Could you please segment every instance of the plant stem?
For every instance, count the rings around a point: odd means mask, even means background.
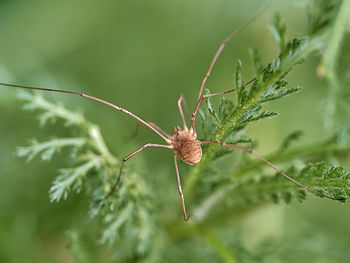
[[[95,125],[90,125],[89,128],[89,134],[91,137],[93,141],[93,145],[95,146],[102,156],[106,158],[108,162],[112,165],[114,165],[118,163],[118,160],[109,152],[108,148],[105,143],[101,133],[99,127]]]
[[[350,20],[349,18],[350,12],[350,0],[343,0],[342,4],[339,9],[339,12],[337,16],[333,27],[332,28],[328,43],[322,56],[321,62],[317,69],[317,72],[320,77],[325,77],[330,87],[329,94],[329,107],[325,113],[329,117],[325,118],[325,123],[326,129],[334,125],[336,117],[340,117],[337,111],[347,113],[349,112],[348,105],[347,101],[344,100],[344,96],[338,76],[336,68],[337,61],[341,50],[341,45],[344,35],[346,31],[347,24]]]
[[[199,225],[197,227],[200,233],[216,251],[220,256],[224,262],[229,263],[237,263],[237,262],[233,256],[231,251],[228,250],[225,246],[218,238],[213,231],[212,231],[207,227],[203,227]]]
[[[350,10],[350,0],[343,0],[342,5],[340,6],[338,15],[336,19],[333,27],[328,41],[327,46],[323,54],[322,59],[317,71],[320,76],[326,76],[330,73],[335,70],[336,63],[340,49],[340,46],[346,29],[346,25],[349,20]]]

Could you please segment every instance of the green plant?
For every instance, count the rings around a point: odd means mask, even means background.
[[[84,189],[91,199],[90,214],[94,217],[98,217],[102,220],[104,227],[99,242],[112,246],[117,238],[124,238],[135,244],[133,248],[139,254],[144,254],[149,248],[155,231],[151,197],[146,185],[142,178],[136,173],[130,170],[126,171],[127,176],[113,196],[113,198],[105,199],[115,181],[116,175],[120,162],[117,158],[110,153],[104,141],[99,128],[85,119],[82,114],[69,111],[59,104],[54,104],[48,101],[38,94],[23,91],[19,93],[19,98],[27,102],[23,108],[30,110],[39,110],[43,112],[39,117],[39,121],[42,126],[49,122],[63,121],[63,125],[70,128],[72,132],[80,135],[80,137],[60,138],[42,142],[32,139],[30,146],[18,148],[17,152],[18,156],[27,157],[28,161],[39,155],[44,161],[50,161],[54,154],[68,147],[69,168],[62,168],[50,189],[50,201],[56,202],[66,199],[72,192],[79,193]]]
[[[21,93],[20,97],[27,102],[27,109],[41,110],[40,122],[43,126],[48,121],[61,120],[72,129],[72,134],[78,134],[78,137],[62,138],[40,143],[33,139],[31,146],[19,148],[18,154],[31,159],[38,154],[45,160],[50,160],[53,154],[64,148],[69,148],[69,167],[61,170],[50,191],[51,201],[57,201],[67,198],[71,192],[81,192],[83,188],[91,200],[91,214],[100,218],[105,224],[100,241],[115,247],[121,258],[128,252],[135,255],[133,259],[151,259],[157,252],[152,242],[156,242],[156,231],[177,236],[195,237],[200,236],[207,240],[225,262],[238,262],[236,258],[257,261],[257,255],[251,255],[241,246],[241,241],[237,238],[237,254],[230,251],[216,235],[212,228],[233,217],[237,207],[252,209],[270,200],[274,202],[284,201],[288,203],[293,200],[302,201],[308,196],[304,191],[277,174],[270,175],[268,171],[262,170],[264,164],[255,160],[251,160],[244,156],[244,160],[229,173],[218,173],[217,160],[232,151],[215,145],[206,145],[201,162],[192,169],[185,183],[185,195],[188,202],[193,204],[192,221],[186,225],[179,224],[177,218],[169,219],[157,218],[156,202],[143,179],[132,169],[128,167],[118,189],[108,201],[103,198],[110,190],[116,178],[120,162],[108,149],[97,126],[88,122],[81,114],[69,112],[63,106],[50,103],[37,94]],[[223,98],[216,113],[210,99],[206,99],[206,108],[201,110],[203,139],[224,141],[228,143],[254,143],[243,131],[250,123],[267,118],[275,117],[277,113],[263,110],[265,103],[282,98],[287,95],[300,91],[299,87],[293,88],[287,87],[288,82],[286,78],[293,68],[318,51],[326,52],[331,48],[330,39],[338,43],[334,49],[338,49],[340,37],[330,37],[332,30],[345,27],[340,23],[331,23],[334,19],[343,21],[348,16],[343,8],[331,5],[329,1],[314,1],[314,7],[309,8],[309,32],[307,36],[295,38],[288,41],[285,36],[286,28],[277,14],[273,20],[271,30],[280,50],[279,56],[264,67],[257,50],[252,50],[251,53],[256,79],[250,87],[244,84],[241,74],[242,63],[238,62],[236,73],[237,100],[233,101]],[[350,175],[344,168],[319,162],[288,166],[283,164],[294,159],[302,159],[306,156],[322,157],[325,152],[330,154],[348,151],[350,142],[347,129],[343,127],[327,140],[297,148],[291,148],[290,144],[301,133],[293,133],[283,142],[278,150],[266,158],[272,162],[283,165],[289,175],[307,185],[334,197],[344,197],[349,200]],[[335,63],[331,63],[328,72],[335,72]],[[74,234],[70,234],[73,244],[79,240]],[[348,5],[348,1],[344,0],[342,5]],[[331,73],[328,78],[333,78]]]

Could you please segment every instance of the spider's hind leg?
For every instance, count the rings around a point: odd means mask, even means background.
[[[178,185],[178,189],[180,196],[182,207],[184,218],[185,221],[188,221],[189,217],[187,216],[185,203],[183,194],[182,190],[180,176],[177,161],[177,157],[174,153],[174,161],[176,172]]]
[[[253,155],[259,159],[264,162],[273,169],[286,178],[301,187],[311,192],[320,197],[321,197],[333,200],[342,201],[345,199],[343,198],[334,198],[321,193],[309,187],[302,184],[289,176],[282,171],[277,167],[270,162],[261,155],[254,150],[243,146],[225,143],[226,142],[216,141],[201,141],[201,144],[218,144],[228,148],[235,149],[252,154]]]

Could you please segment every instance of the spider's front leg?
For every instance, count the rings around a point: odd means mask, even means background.
[[[112,195],[120,181],[122,173],[123,167],[124,167],[124,163],[132,157],[143,150],[150,147],[155,147],[171,149],[174,148],[170,145],[168,145],[154,144],[148,143],[139,148],[135,151],[124,157],[121,163],[119,172],[117,180],[106,197],[104,198],[107,199]]]

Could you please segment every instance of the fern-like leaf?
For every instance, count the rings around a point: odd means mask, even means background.
[[[96,217],[101,218],[105,226],[100,239],[102,243],[111,245],[119,241],[124,232],[133,233],[128,236],[129,242],[135,245],[125,247],[125,251],[132,249],[130,252],[142,256],[150,250],[154,232],[154,219],[151,214],[152,206],[150,202],[151,195],[141,177],[135,173],[130,172],[126,166],[124,172],[125,176],[114,195],[108,199],[104,198],[109,194],[117,176],[116,172],[119,168],[120,161],[110,153],[104,141],[99,128],[85,119],[83,115],[67,110],[63,105],[51,103],[41,96],[27,92],[20,92],[20,98],[26,101],[25,109],[41,111],[39,120],[42,125],[61,119],[65,125],[74,125],[83,137],[61,138],[55,139],[45,142],[39,142],[33,138],[31,145],[18,148],[17,154],[22,157],[27,157],[29,161],[39,155],[46,160],[51,160],[52,156],[64,148],[68,151],[67,158],[70,167],[59,169],[59,173],[50,189],[50,200],[58,202],[69,197],[72,192],[79,193],[83,190],[91,196],[92,202],[90,214]]]

